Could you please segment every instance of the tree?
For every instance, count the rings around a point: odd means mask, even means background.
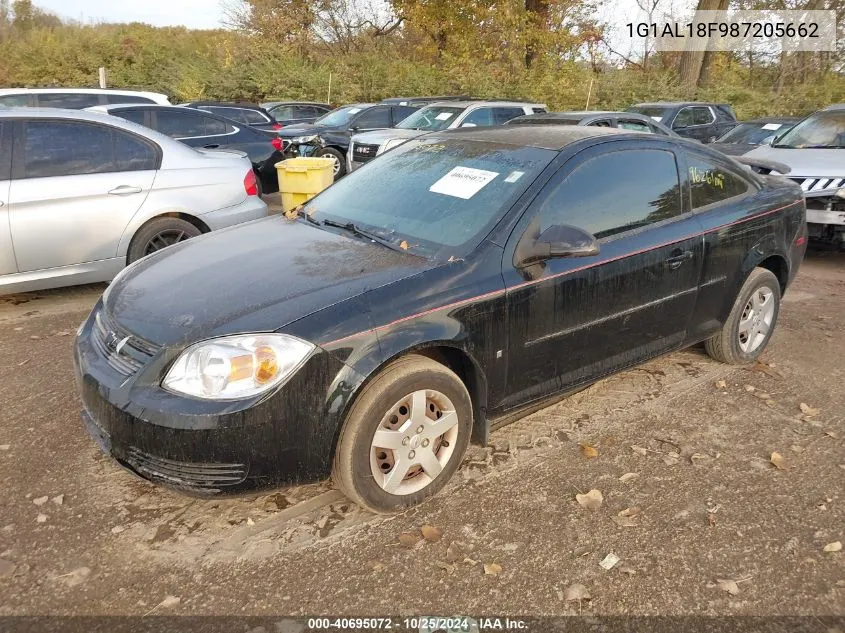
[[[679,76],[682,86],[689,90],[695,90],[700,84],[705,56],[705,51],[701,50],[692,50],[692,44],[693,40],[689,40],[679,60]],[[725,8],[727,7],[727,0],[698,0],[696,11],[717,10],[724,4]]]

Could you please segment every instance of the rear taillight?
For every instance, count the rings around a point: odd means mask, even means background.
[[[282,140],[278,137],[272,139],[271,143],[276,150],[281,151],[283,150],[283,144]]]
[[[244,178],[244,182],[243,182],[246,193],[249,196],[257,196],[259,193],[257,181],[256,176],[253,170],[247,172]]]
[[[807,240],[806,236],[802,235],[795,240],[795,245],[798,246],[803,246],[807,241]]]
[[[283,125],[277,122],[273,124],[272,127],[274,130],[278,130],[282,129]]]

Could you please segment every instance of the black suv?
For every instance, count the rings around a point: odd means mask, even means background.
[[[288,126],[278,132],[283,142],[286,156],[319,156],[330,157],[335,160],[334,173],[336,179],[346,174],[347,163],[346,156],[352,135],[362,132],[395,127],[399,123],[417,110],[419,106],[406,106],[390,104],[374,104],[364,103],[344,106],[330,112],[313,123]]]
[[[704,143],[709,143],[737,125],[736,115],[729,104],[706,103],[700,102],[659,102],[636,104],[625,111],[639,113],[650,117],[668,127],[681,136],[698,140]]]
[[[179,106],[140,105],[97,106],[89,109],[93,111],[104,112],[144,126],[171,137],[197,149],[230,149],[244,152],[253,163],[261,194],[278,192],[278,178],[274,164],[283,160],[280,140],[273,133],[254,128],[212,113]]]

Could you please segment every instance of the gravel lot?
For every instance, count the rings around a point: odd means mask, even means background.
[[[92,286],[0,298],[0,615],[63,614],[304,614],[383,615],[468,613],[473,615],[612,614],[845,615],[845,554],[831,550],[845,539],[845,369],[845,257],[812,251],[784,302],[779,326],[762,363],[746,369],[719,365],[697,348],[670,355],[611,378],[494,433],[490,448],[473,447],[456,479],[433,502],[395,517],[376,517],[353,506],[327,484],[285,489],[247,498],[200,500],[181,496],[138,479],[101,454],[82,428],[71,366],[72,335],[104,287]],[[600,490],[604,502],[595,511],[579,505],[575,495]],[[599,564],[611,554],[621,560],[607,571]]]

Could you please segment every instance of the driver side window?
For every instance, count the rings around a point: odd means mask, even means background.
[[[673,123],[673,128],[681,128],[690,126],[694,124],[694,117],[693,108],[687,107],[681,110],[677,115]]]
[[[587,231],[599,239],[606,238],[681,215],[683,209],[678,172],[674,154],[667,150],[641,149],[614,151],[587,159],[546,194],[537,212],[540,218],[540,234],[553,225],[571,225]]]

